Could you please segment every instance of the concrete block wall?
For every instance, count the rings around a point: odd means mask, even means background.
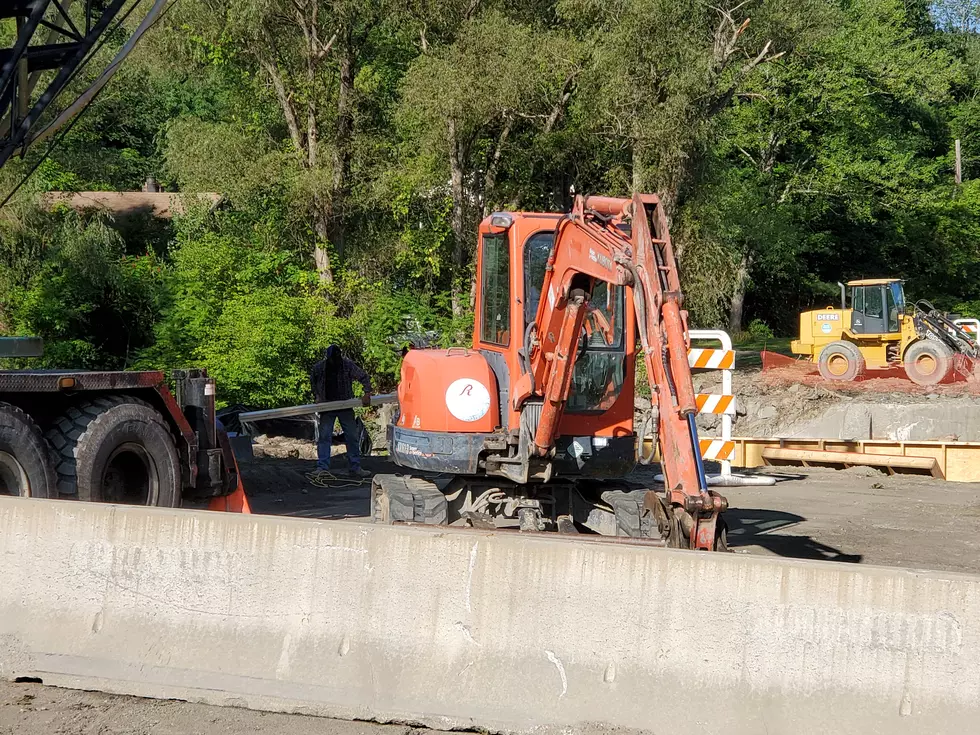
[[[39,676],[48,684],[314,714],[510,732],[594,732],[611,727],[663,734],[939,733],[980,731],[980,578],[954,574],[667,550],[540,536],[418,528],[4,498],[0,500],[0,677]]]

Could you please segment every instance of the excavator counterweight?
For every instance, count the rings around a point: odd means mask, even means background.
[[[724,547],[723,497],[707,489],[695,422],[696,403],[687,356],[686,317],[674,253],[660,202],[655,195],[636,194],[630,199],[578,196],[569,214],[495,213],[480,223],[477,259],[477,303],[472,349],[412,350],[405,358],[399,390],[400,414],[389,435],[394,461],[414,474],[379,476],[372,487],[376,520],[591,533],[653,538],[671,546],[704,549]],[[650,421],[661,450],[665,488],[652,489],[626,480],[637,461],[640,440],[633,426],[637,337],[654,401]]]

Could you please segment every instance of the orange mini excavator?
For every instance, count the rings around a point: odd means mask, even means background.
[[[476,314],[472,348],[409,351],[404,360],[398,392],[400,413],[388,432],[392,458],[409,473],[375,476],[372,491],[374,520],[537,531],[551,530],[656,539],[671,547],[714,550],[726,548],[723,513],[728,501],[707,487],[695,422],[696,404],[689,365],[686,320],[676,263],[659,197],[637,193],[630,199],[577,196],[570,214],[500,212],[487,217],[479,226]],[[638,461],[649,462],[633,425],[637,332],[654,400],[644,428],[658,439],[665,484],[660,492],[624,480]]]

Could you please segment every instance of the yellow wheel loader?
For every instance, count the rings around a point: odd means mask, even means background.
[[[854,381],[869,370],[902,367],[909,379],[919,385],[930,386],[944,382],[953,372],[955,354],[961,354],[973,359],[980,358],[977,342],[947,315],[940,312],[925,300],[912,304],[906,304],[902,280],[897,279],[864,279],[841,284],[841,308],[830,307],[801,313],[799,338],[791,343],[793,353],[805,356],[818,364],[819,372],[824,379],[836,381]],[[845,298],[850,288],[850,306]]]

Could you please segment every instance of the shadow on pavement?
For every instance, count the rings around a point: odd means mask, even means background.
[[[728,526],[728,545],[733,548],[748,546],[757,546],[783,557],[857,563],[862,561],[862,555],[847,554],[836,548],[819,542],[807,535],[791,535],[783,531],[807,519],[793,513],[760,509],[734,508],[725,512],[724,516]]]
[[[313,484],[306,476],[316,470],[316,461],[291,458],[264,458],[239,464],[245,490],[254,513],[328,519],[366,519],[370,512],[371,478],[352,479],[342,475],[348,466],[342,457],[335,463],[337,477],[320,485]],[[364,457],[363,467],[373,473],[393,472],[396,468],[383,457]]]

